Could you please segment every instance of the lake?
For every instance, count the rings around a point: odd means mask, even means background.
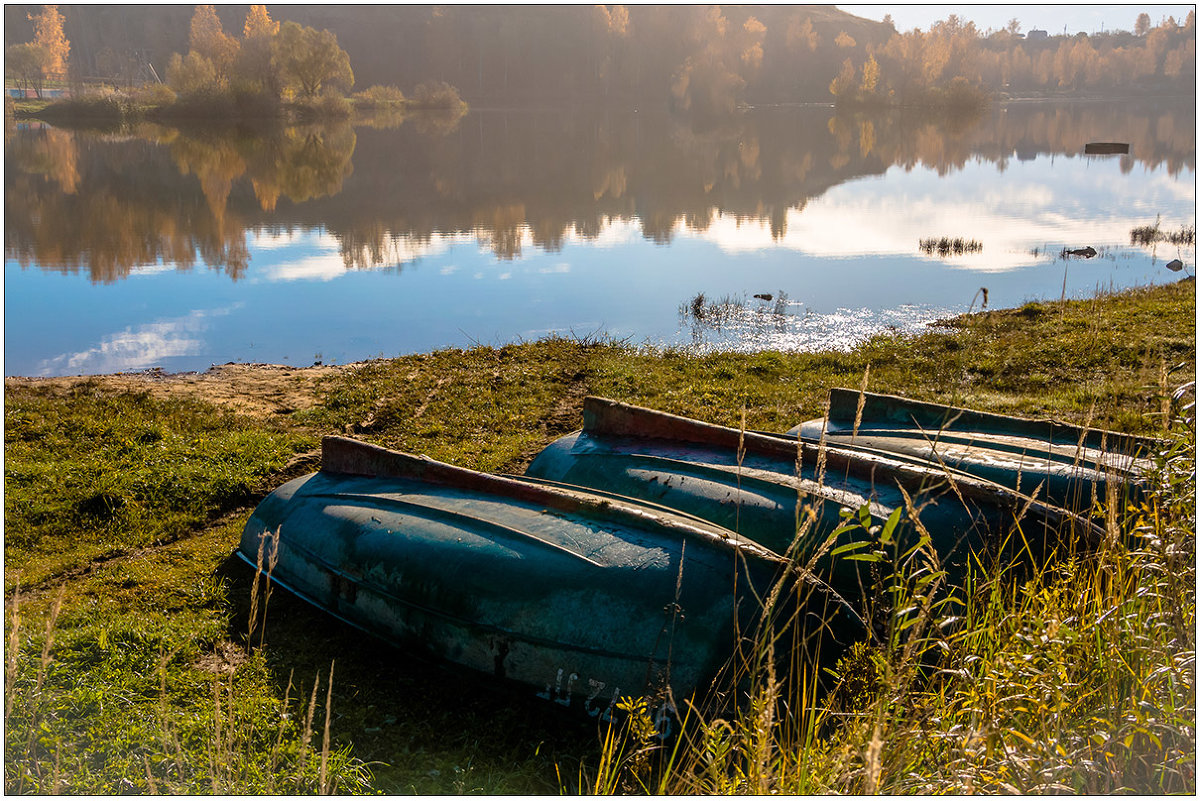
[[[1195,102],[1190,100],[995,104],[978,116],[941,119],[918,113],[842,114],[825,105],[749,109],[715,127],[698,128],[655,109],[474,109],[463,116],[392,117],[355,125],[176,129],[148,124],[118,133],[64,130],[35,123],[10,126],[5,135],[5,375],[70,375],[142,370],[191,371],[230,361],[310,365],[558,335],[693,349],[846,348],[881,330],[920,331],[933,321],[963,312],[1171,281],[1195,274],[1195,244],[1134,243],[1132,230],[1153,225],[1164,235],[1195,227]],[[1129,142],[1126,155],[1085,156],[1086,143]],[[922,250],[923,239],[965,240],[965,252]],[[1065,251],[1094,249],[1090,258]]]

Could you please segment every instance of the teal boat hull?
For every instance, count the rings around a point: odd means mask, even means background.
[[[270,580],[336,617],[402,648],[420,648],[424,653],[524,686],[531,694],[595,717],[607,717],[621,696],[661,697],[665,708],[690,695],[705,692],[761,621],[759,603],[781,575],[781,559],[706,522],[629,501],[512,477],[492,476],[340,438],[325,438],[321,471],[286,483],[263,500],[245,526],[238,553],[247,563],[269,569]]]
[[[525,475],[623,495],[672,508],[732,530],[742,538],[809,565],[844,598],[853,602],[867,593],[872,581],[862,561],[843,559],[829,553],[840,546],[869,542],[870,534],[861,528],[843,533],[822,555],[821,548],[828,536],[846,520],[844,510],[868,508],[872,525],[882,525],[896,509],[904,510],[897,539],[902,552],[920,541],[923,527],[930,537],[930,548],[952,581],[962,580],[971,560],[1000,552],[1001,543],[1034,550],[1040,558],[1066,541],[1096,538],[1098,530],[1075,515],[970,476],[955,474],[911,459],[861,448],[828,447],[752,432],[744,432],[598,398],[585,399],[583,430],[560,438],[535,456]],[[912,521],[911,504],[921,528]]]
[[[1141,476],[1150,466],[1147,458],[1157,446],[1152,439],[1044,420],[1032,420],[906,399],[899,397],[838,388],[830,390],[827,417],[804,422],[783,435],[812,443],[823,439],[832,445],[864,447],[917,459],[989,480],[1016,491],[1078,513],[1087,513],[1110,492],[1116,492],[1119,500],[1138,501],[1143,491]]]

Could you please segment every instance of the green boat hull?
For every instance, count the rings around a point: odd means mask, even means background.
[[[607,717],[617,700],[626,695],[664,697],[663,709],[709,687],[761,621],[758,599],[765,597],[781,573],[781,559],[704,521],[610,497],[509,477],[491,476],[331,436],[324,441],[322,470],[282,485],[258,506],[244,530],[238,554],[251,565],[270,566],[270,580],[335,616],[402,648],[417,648],[442,659],[524,686],[531,694],[595,717]]]
[[[783,435],[808,442],[824,440],[830,444],[859,446],[910,457],[973,475],[1075,512],[1087,513],[1112,490],[1119,498],[1136,502],[1142,495],[1141,474],[1150,466],[1146,457],[1154,452],[1156,443],[1151,439],[1050,421],[1032,420],[911,400],[899,397],[837,388],[830,391],[827,417],[804,422]]]
[[[1032,548],[1040,558],[1065,542],[1096,538],[1097,528],[1062,509],[1039,503],[992,483],[946,471],[899,456],[859,448],[819,447],[796,440],[727,428],[597,398],[587,398],[584,405],[584,428],[549,445],[531,462],[526,475],[623,495],[666,506],[730,529],[740,537],[809,565],[849,602],[862,597],[873,581],[864,563],[830,553],[841,546],[870,541],[870,534],[861,528],[845,532],[822,554],[823,542],[845,521],[844,510],[870,509],[870,525],[882,525],[896,509],[904,510],[897,539],[901,553],[920,541],[923,528],[930,536],[930,548],[952,581],[961,581],[971,560],[1000,552],[1002,544]],[[911,506],[921,527],[912,522]]]

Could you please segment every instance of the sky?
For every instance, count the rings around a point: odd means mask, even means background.
[[[1132,31],[1139,13],[1148,12],[1154,26],[1171,15],[1181,24],[1194,5],[1112,5],[1108,4],[1070,5],[1020,4],[1004,5],[920,5],[904,4],[882,5],[841,5],[837,7],[856,16],[880,21],[886,14],[891,14],[897,31],[906,31],[916,28],[926,30],[935,22],[956,14],[973,22],[982,32],[988,29],[998,30],[1004,28],[1010,19],[1017,18],[1021,24],[1020,32],[1025,33],[1033,29],[1043,29],[1052,35],[1069,34],[1080,32],[1093,33],[1118,29]]]

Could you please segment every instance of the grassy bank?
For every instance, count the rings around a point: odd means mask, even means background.
[[[830,386],[859,386],[924,399],[1152,434],[1169,431],[1172,388],[1195,378],[1195,285],[1188,282],[1086,301],[1036,304],[961,318],[920,337],[882,336],[849,353],[723,355],[696,358],[681,352],[648,352],[613,343],[556,339],[501,347],[443,351],[355,365],[315,383],[314,402],[265,413],[236,413],[203,398],[109,390],[101,379],[63,385],[12,381],[5,391],[6,790],[10,792],[238,792],[343,791],[542,793],[603,786],[715,792],[757,789],[802,792],[1021,790],[1041,789],[1179,791],[1196,758],[1178,739],[1194,725],[1192,521],[1195,488],[1175,473],[1159,505],[1122,520],[1136,538],[1114,537],[1106,554],[1025,588],[983,576],[988,592],[970,600],[971,624],[928,645],[955,655],[962,679],[916,673],[884,642],[857,653],[859,675],[873,678],[826,714],[779,726],[779,716],[704,723],[696,754],[718,754],[706,762],[681,753],[670,771],[603,751],[595,725],[562,716],[490,682],[372,642],[279,592],[266,599],[266,632],[248,636],[254,572],[229,557],[256,500],[286,479],[314,469],[311,453],[324,433],[340,433],[485,471],[520,471],[543,445],[579,426],[582,398],[591,393],[730,425],[779,431],[818,415]],[[1168,458],[1191,465],[1195,448],[1189,431]]]
[[[165,85],[155,84],[129,90],[99,89],[59,100],[23,99],[11,102],[12,114],[18,118],[43,120],[54,124],[116,127],[148,120],[165,124],[222,121],[226,123],[337,120],[361,117],[369,120],[385,113],[393,115],[420,114],[451,115],[456,119],[466,113],[467,107],[454,88],[442,83],[419,84],[409,98],[393,87],[371,87],[350,97],[330,92],[307,99],[299,98],[287,101],[259,91],[230,89],[178,95]]]

